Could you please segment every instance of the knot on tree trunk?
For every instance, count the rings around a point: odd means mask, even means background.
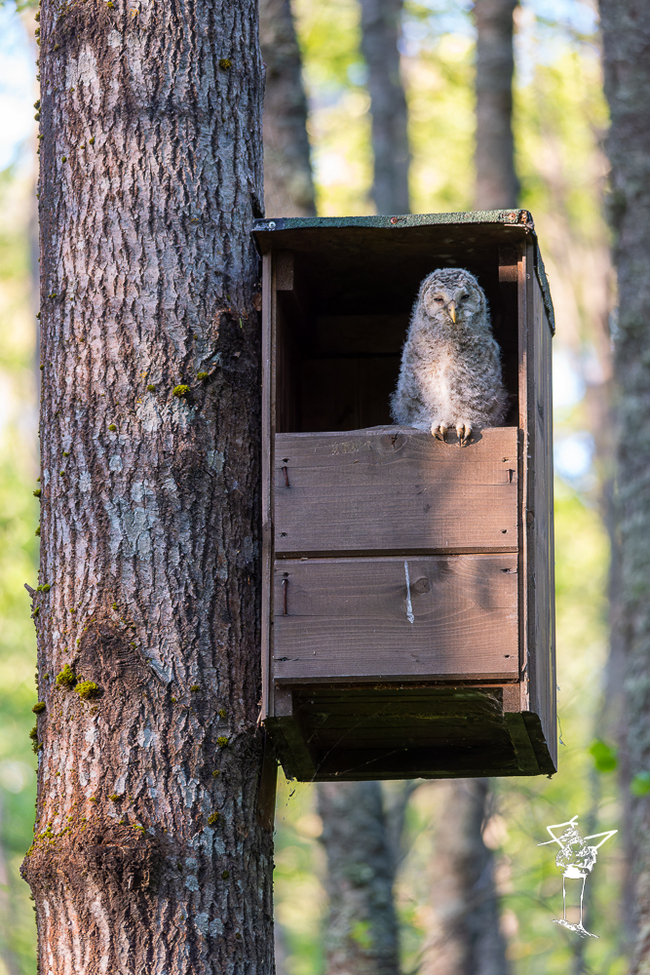
[[[37,836],[21,867],[21,874],[35,893],[54,892],[64,886],[74,900],[77,892],[79,907],[87,900],[86,889],[90,883],[105,892],[114,905],[122,899],[130,900],[134,891],[152,891],[158,888],[166,857],[163,843],[139,824],[116,823],[103,817],[92,822],[74,824],[56,835],[49,826]]]

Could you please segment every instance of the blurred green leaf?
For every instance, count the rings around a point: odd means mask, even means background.
[[[650,771],[642,771],[634,776],[630,784],[630,790],[631,794],[637,797],[641,797],[650,793]]]
[[[370,950],[372,947],[372,939],[370,931],[370,921],[358,921],[353,926],[350,932],[350,936],[355,943],[364,950]]]
[[[605,742],[601,739],[595,739],[590,748],[589,751],[593,758],[595,767],[599,772],[609,772],[615,770],[618,764],[616,749]]]

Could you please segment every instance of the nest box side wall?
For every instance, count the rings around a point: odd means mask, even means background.
[[[536,240],[527,244],[521,269],[520,298],[522,305],[522,320],[527,324],[525,339],[521,344],[525,358],[525,388],[522,392],[520,408],[525,417],[525,439],[524,448],[525,474],[523,483],[524,507],[522,514],[522,556],[525,566],[522,582],[525,588],[522,601],[522,627],[524,634],[525,657],[522,661],[522,676],[527,692],[526,710],[538,717],[553,762],[557,767],[557,730],[556,697],[553,485],[552,400],[551,378],[553,326],[537,272],[538,250]]]

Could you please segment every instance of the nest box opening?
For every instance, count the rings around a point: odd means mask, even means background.
[[[397,381],[401,352],[420,282],[438,267],[464,267],[476,276],[488,298],[494,334],[502,352],[503,373],[511,404],[505,425],[518,425],[518,331],[517,278],[522,245],[486,239],[485,228],[449,227],[427,239],[426,245],[414,235],[400,234],[398,229],[377,234],[341,245],[335,235],[314,237],[312,247],[303,242],[299,248],[278,250],[275,254],[275,285],[277,298],[276,371],[276,432],[314,432],[354,430],[392,423],[388,403]]]
[[[254,234],[263,258],[263,721],[287,774],[303,780],[536,774],[556,770],[550,360],[553,313],[532,219],[527,211],[493,211],[489,213],[256,221]],[[504,426],[485,430],[464,448],[391,423],[389,400],[398,379],[401,352],[421,280],[439,267],[463,267],[475,275],[486,294],[510,403]]]

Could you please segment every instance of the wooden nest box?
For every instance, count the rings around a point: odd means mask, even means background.
[[[253,231],[263,259],[263,721],[287,775],[302,780],[332,780],[529,775],[556,771],[552,483],[551,347],[553,312],[531,215],[522,210],[390,217],[257,220]],[[487,295],[512,405],[504,427],[485,429],[467,447],[437,441],[429,434],[390,424],[389,397],[397,382],[401,350],[421,280],[435,268],[463,266],[475,274]]]

